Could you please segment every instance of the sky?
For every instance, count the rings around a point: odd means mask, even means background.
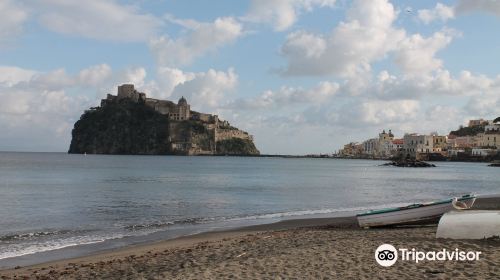
[[[0,0],[0,151],[68,151],[73,126],[85,110],[98,105],[107,93],[116,94],[117,85],[131,83],[151,97],[177,101],[182,96],[186,97],[193,110],[215,114],[255,136],[255,145],[265,154],[290,154],[333,153],[346,143],[375,137],[383,130],[391,130],[400,138],[406,133],[446,133],[471,119],[479,118],[492,119],[500,115],[500,1],[490,0],[423,1],[347,0],[136,0]]]

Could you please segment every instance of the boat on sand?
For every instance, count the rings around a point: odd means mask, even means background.
[[[470,211],[451,211],[443,215],[439,222],[436,234],[436,238],[463,239],[479,239],[500,237],[500,211],[492,210],[472,210]]]
[[[387,226],[421,225],[430,224],[437,224],[442,215],[447,212],[453,210],[463,210],[471,208],[477,196],[470,194],[460,197],[452,198],[434,202],[418,204],[413,204],[402,207],[398,207],[376,210],[372,210],[357,215],[358,225],[363,228]]]

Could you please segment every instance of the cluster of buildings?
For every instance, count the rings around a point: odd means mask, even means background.
[[[169,125],[169,137],[170,147],[172,151],[191,155],[196,154],[214,154],[217,149],[217,142],[235,138],[252,141],[254,137],[246,132],[233,127],[226,121],[222,120],[216,115],[208,114],[192,111],[186,99],[182,96],[178,101],[176,105],[173,101],[148,98],[145,93],[137,91],[133,84],[124,84],[118,87],[117,95],[108,94],[106,98],[101,100],[101,107],[122,102],[123,101],[144,104],[159,113],[166,116],[170,120]],[[203,133],[192,131],[186,134],[186,121],[192,121],[202,128]]]
[[[500,121],[497,117],[496,121],[490,120],[470,120],[468,126],[469,130],[473,130],[478,131],[478,133],[460,136],[451,133],[447,136],[441,135],[434,133],[427,135],[412,133],[405,134],[403,138],[395,138],[391,130],[379,133],[378,137],[366,140],[362,142],[353,142],[346,144],[338,153],[339,157],[386,159],[398,156],[403,157],[421,159],[433,159],[456,158],[460,159],[475,158],[493,157],[500,154]]]

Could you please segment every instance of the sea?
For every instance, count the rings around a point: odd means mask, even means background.
[[[32,264],[65,258],[80,256],[131,245],[205,232],[280,221],[286,219],[345,216],[373,209],[432,201],[470,193],[487,194],[500,194],[500,172],[484,163],[436,162],[437,168],[400,168],[382,165],[383,161],[365,160],[258,157],[215,157],[88,155],[71,155],[63,153],[32,153],[0,152],[0,267]]]

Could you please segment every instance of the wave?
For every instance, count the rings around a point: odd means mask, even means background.
[[[302,210],[268,213],[264,213],[248,215],[241,215],[226,217],[206,217],[188,218],[180,220],[166,221],[162,221],[138,224],[128,225],[123,228],[129,231],[160,230],[176,225],[189,224],[189,225],[210,223],[215,222],[221,222],[261,220],[269,220],[274,219],[296,217],[318,215],[323,215],[339,213],[356,213],[378,208],[382,208],[397,207],[405,205],[404,203],[396,203],[394,204],[387,204],[375,206],[365,207],[337,208],[312,209],[308,210]]]
[[[5,241],[3,242],[12,241],[29,240],[43,237],[59,235],[64,235],[82,233],[89,231],[87,230],[48,230],[44,231],[39,231],[31,232],[19,233],[4,235],[5,236],[0,236],[0,241]]]
[[[114,239],[122,238],[125,236],[121,234],[117,234],[113,235],[106,235],[98,236],[100,235],[90,236],[76,236],[48,241],[44,242],[32,242],[24,243],[12,244],[0,250],[0,259],[3,259],[16,257],[38,253],[56,250],[74,246],[83,245],[93,244],[103,242],[107,240]]]
[[[251,215],[238,217],[234,217],[227,220],[245,220],[268,219],[272,219],[294,217],[317,215],[333,214],[340,213],[357,213],[362,212],[376,208],[387,208],[401,206],[406,204],[402,203],[395,203],[393,204],[387,204],[375,206],[371,206],[344,208],[325,208],[321,209],[301,210],[282,212],[261,214]]]
[[[167,227],[174,225],[191,224],[197,224],[208,223],[214,221],[220,220],[224,220],[224,218],[215,218],[208,217],[204,218],[188,218],[180,220],[169,221],[159,222],[155,222],[140,224],[128,225],[124,227],[126,230],[133,231],[141,230],[146,229],[159,229]]]

